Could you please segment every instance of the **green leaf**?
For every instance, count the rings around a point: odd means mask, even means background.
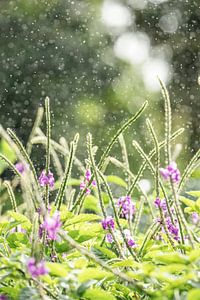
[[[149,251],[145,256],[145,258],[150,258],[157,262],[165,263],[166,264],[175,263],[179,264],[183,263],[184,264],[188,264],[189,262],[189,258],[186,256],[180,253],[175,252],[173,253],[164,253],[160,251]]]
[[[93,214],[79,214],[81,215],[77,215],[72,217],[65,222],[64,227],[65,228],[71,225],[74,225],[79,223],[95,221],[100,220],[101,218],[100,216]]]
[[[195,202],[196,201],[194,201],[182,196],[179,196],[179,200],[185,204],[185,205],[189,207],[194,208]]]
[[[71,248],[68,242],[65,241],[65,242],[58,243],[60,242],[55,242],[55,248],[57,253],[61,253],[68,252],[70,249]]]
[[[16,159],[16,155],[12,148],[9,145],[5,140],[2,140],[0,144],[0,153],[4,155],[13,163],[14,163]],[[0,175],[8,166],[4,161],[0,160]]]
[[[20,246],[21,246],[21,244],[27,245],[29,242],[29,240],[27,236],[23,233],[19,232],[14,232],[16,233],[12,233],[7,237],[7,241],[10,247],[12,248],[16,248]]]
[[[49,270],[50,274],[56,276],[61,277],[65,277],[67,276],[69,272],[68,273],[68,268],[67,266],[62,264],[56,263],[47,262],[46,265]]]
[[[110,273],[106,271],[101,269],[102,268],[92,268],[90,267],[85,269],[79,274],[78,278],[81,283],[85,282],[89,280],[95,280],[93,279],[99,280],[104,278],[108,278],[113,277],[113,274]]]
[[[195,197],[200,197],[200,191],[191,191],[186,193],[188,194]]]
[[[195,169],[191,175],[192,178],[198,178],[199,180],[200,176],[200,169],[196,169],[196,171]]]
[[[96,247],[92,247],[92,249],[91,249],[94,254],[99,258],[103,260],[105,260],[112,259],[117,257],[115,253],[112,251],[104,247],[98,246],[94,246]]]
[[[21,224],[22,228],[28,230],[30,230],[32,226],[32,225],[28,218],[25,216],[19,213],[11,211],[9,211],[8,214],[10,216],[17,222],[20,224]]]
[[[87,292],[84,293],[84,297],[85,297],[90,300],[116,300],[116,299],[113,295],[108,292],[101,289],[93,288],[91,288],[85,291]]]
[[[200,300],[200,289],[193,289],[189,291],[187,296],[187,300]]]
[[[136,268],[134,267],[139,267],[140,265],[138,262],[134,261],[131,259],[124,259],[126,260],[117,261],[119,262],[115,262],[111,265],[114,267],[132,267]]]
[[[114,175],[108,175],[110,176],[106,176],[107,181],[111,183],[113,183],[122,187],[127,188],[127,185],[125,181],[119,177]]]
[[[83,206],[84,209],[87,210],[93,211],[97,213],[101,212],[100,211],[99,202],[98,204],[98,199],[92,195],[87,195],[85,198]]]

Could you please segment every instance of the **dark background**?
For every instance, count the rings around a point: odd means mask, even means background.
[[[126,61],[118,59],[113,50],[114,45],[118,37],[124,32],[143,32],[148,35],[151,43],[151,52],[158,46],[167,46],[170,54],[165,56],[171,69],[171,79],[168,83],[168,88],[171,95],[175,128],[185,126],[187,131],[179,141],[184,144],[180,163],[184,162],[185,157],[189,158],[199,145],[199,130],[200,108],[198,79],[200,58],[200,1],[194,1],[131,1],[114,1],[127,9],[134,20],[131,24],[122,29],[107,26],[102,20],[102,11],[103,1],[30,0],[0,1],[0,123],[5,127],[13,127],[25,144],[31,129],[38,106],[43,104],[44,98],[48,95],[51,100],[51,107],[53,114],[53,135],[56,139],[63,134],[69,141],[76,131],[80,132],[82,141],[79,148],[79,155],[84,157],[84,143],[86,132],[92,131],[95,141],[100,147],[100,152],[109,140],[112,134],[120,125],[126,119],[136,112],[144,100],[149,100],[150,104],[146,113],[125,135],[129,147],[132,164],[138,165],[137,159],[131,146],[131,142],[134,137],[148,148],[152,146],[150,138],[145,125],[144,117],[151,116],[160,139],[163,139],[163,103],[160,91],[156,90],[149,90],[145,85],[140,70],[140,65],[135,66]],[[171,32],[163,30],[161,17],[175,15],[178,23],[176,30]]]

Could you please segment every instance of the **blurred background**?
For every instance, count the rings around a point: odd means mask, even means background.
[[[57,139],[63,134],[69,141],[76,132],[80,132],[82,141],[79,146],[79,156],[86,157],[84,142],[87,131],[93,132],[95,142],[100,146],[100,152],[105,146],[116,129],[129,117],[134,114],[145,100],[149,100],[149,106],[142,118],[135,123],[125,135],[130,154],[130,160],[133,168],[138,166],[138,159],[131,144],[133,138],[142,143],[147,150],[153,146],[149,134],[146,129],[145,120],[147,116],[151,118],[161,141],[163,137],[163,102],[158,82],[157,75],[166,83],[169,90],[172,102],[174,122],[174,130],[183,126],[187,129],[178,142],[184,144],[180,158],[180,164],[185,165],[185,157],[189,158],[199,148],[200,116],[200,109],[198,77],[200,73],[200,1],[152,0],[82,0],[69,1],[65,0],[0,0],[0,123],[5,127],[13,127],[25,144],[31,130],[37,109],[43,103],[45,96],[49,96],[51,100],[51,107],[53,114],[53,136]],[[116,145],[116,157],[119,150]]]

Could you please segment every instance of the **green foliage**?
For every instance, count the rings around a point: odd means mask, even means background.
[[[125,155],[126,142],[119,137],[137,118],[144,110],[146,103],[137,113],[122,125],[110,141],[99,161],[96,154],[97,148],[92,143],[92,137],[90,133],[87,140],[88,156],[85,161],[86,166],[82,165],[76,156],[75,150],[77,142],[77,135],[72,142],[70,150],[61,154],[58,150],[62,145],[48,138],[46,153],[47,171],[51,170],[51,160],[55,159],[55,153],[58,167],[54,173],[57,185],[53,188],[40,186],[39,176],[27,149],[33,148],[31,144],[36,135],[44,137],[40,130],[33,130],[31,137],[26,148],[12,132],[8,131],[13,141],[3,129],[3,134],[8,148],[15,154],[8,153],[8,157],[3,156],[6,167],[10,167],[14,172],[10,177],[9,186],[10,198],[3,198],[2,203],[6,201],[15,202],[15,194],[20,191],[20,204],[2,214],[0,222],[0,294],[6,294],[10,300],[31,299],[91,300],[95,299],[100,300],[165,299],[174,300],[175,295],[181,299],[198,299],[199,289],[199,269],[200,261],[199,238],[199,222],[192,224],[190,214],[196,211],[200,216],[200,196],[199,191],[184,189],[184,185],[193,173],[199,162],[199,158],[196,154],[184,171],[184,179],[181,185],[173,182],[167,182],[162,179],[159,172],[160,162],[159,156],[164,145],[167,158],[171,150],[167,143],[176,138],[177,133],[172,135],[167,123],[167,135],[163,142],[158,142],[154,129],[148,120],[148,126],[154,139],[155,147],[147,155],[139,143],[133,142],[142,158],[140,170],[129,170],[128,155]],[[122,158],[118,162],[118,166],[125,170],[121,175],[110,175],[106,163],[108,156],[112,155],[111,151],[118,138],[122,148]],[[134,207],[133,213],[129,206],[127,215],[122,213],[124,208],[119,205],[116,198],[123,196],[129,196],[129,190],[133,199],[128,198]],[[18,161],[32,162],[23,173],[19,173],[13,165],[17,156]],[[155,183],[147,194],[139,183],[142,174],[148,177],[150,184]],[[165,197],[167,205],[156,210],[152,205],[156,197]],[[30,258],[34,258],[34,265],[36,269],[44,265],[47,271],[40,274],[35,274],[30,266]],[[100,221],[112,215],[115,226],[108,226],[105,230]],[[48,125],[47,135],[50,134],[50,109],[46,104],[46,114]],[[77,166],[77,161],[80,168],[77,178],[71,178],[71,170]],[[178,231],[178,235],[174,234],[170,227],[173,225]],[[78,188],[81,181],[86,185],[82,191]],[[90,170],[89,175],[83,174],[82,170]],[[48,231],[55,231],[55,238],[50,235]],[[65,172],[61,164],[66,161]],[[154,155],[156,155],[156,168],[154,164]],[[151,172],[144,172],[148,166]],[[137,194],[133,189],[138,186]]]

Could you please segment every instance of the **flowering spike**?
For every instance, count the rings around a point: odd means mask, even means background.
[[[54,178],[53,173],[49,171],[49,172],[47,176],[45,170],[44,169],[41,173],[41,174],[39,178],[39,182],[42,187],[49,185],[52,189],[54,186],[55,181]]]
[[[115,225],[114,220],[112,216],[107,216],[101,223],[104,230],[113,229],[115,228]]]
[[[28,271],[32,277],[37,277],[39,276],[48,274],[48,270],[45,265],[45,262],[43,261],[41,261],[37,263],[35,259],[36,258],[30,258],[27,263],[27,267]]]
[[[42,228],[46,230],[47,232],[47,237],[51,240],[56,240],[57,238],[57,234],[61,226],[60,217],[60,216],[59,212],[56,211],[52,217],[48,216],[45,219]]]

